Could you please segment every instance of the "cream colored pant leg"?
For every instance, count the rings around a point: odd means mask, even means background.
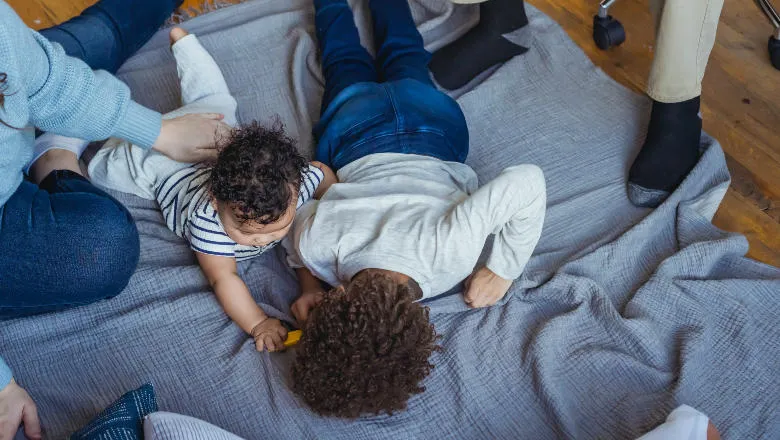
[[[144,149],[119,139],[110,139],[98,152],[89,164],[89,176],[93,183],[101,187],[134,194],[145,199],[154,200],[156,188],[168,177],[178,171],[192,165],[175,161],[156,151]],[[231,95],[220,70],[215,61],[201,45],[194,35],[190,35],[178,41],[172,48],[181,85],[182,107],[163,116],[166,120],[187,114],[198,113],[221,113],[225,115],[224,121],[233,127],[236,123],[236,101]]]
[[[717,27],[724,0],[649,0],[651,9],[656,19],[656,33],[655,54],[649,78],[647,92],[650,97],[659,102],[671,103],[685,101],[701,95],[701,85],[711,50],[715,42]]]

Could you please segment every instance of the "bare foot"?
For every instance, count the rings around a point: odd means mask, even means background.
[[[177,41],[178,41],[188,35],[189,35],[189,32],[179,27],[175,27],[171,29],[170,34],[170,43],[172,47]]]

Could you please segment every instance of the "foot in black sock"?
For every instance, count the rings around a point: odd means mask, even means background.
[[[698,162],[702,122],[699,116],[700,97],[686,101],[677,103],[664,103],[653,101],[652,111],[646,140],[629,173],[628,190],[628,197],[635,206],[656,207],[679,185]]]
[[[502,35],[512,32],[528,24],[528,20],[525,12],[523,0],[490,0],[480,5],[480,23],[461,38],[434,53],[429,67],[438,84],[447,89],[452,90],[457,89],[463,86],[479,74],[494,65],[505,62],[515,56],[525,53],[529,48],[514,44],[507,40]]]

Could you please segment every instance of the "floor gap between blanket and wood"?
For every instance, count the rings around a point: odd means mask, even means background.
[[[732,178],[732,184],[713,222],[717,227],[746,235],[750,244],[749,257],[780,267],[780,99],[780,73],[771,67],[766,50],[766,41],[772,29],[752,0],[726,0],[716,42],[704,82],[703,105],[704,129],[720,141],[725,151]],[[621,0],[609,12],[624,23],[628,37],[625,44],[608,52],[598,50],[592,40],[592,17],[597,8],[597,1],[568,0],[531,0],[532,4],[558,22],[595,63],[618,82],[640,93],[644,90],[652,58],[653,39],[651,21],[646,0]],[[47,27],[68,19],[95,2],[94,0],[6,0],[31,27],[38,29]],[[185,0],[182,7],[185,12],[201,10],[204,0]],[[220,3],[239,3],[243,0],[216,0]]]

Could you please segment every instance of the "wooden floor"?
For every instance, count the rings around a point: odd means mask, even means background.
[[[750,257],[780,267],[780,71],[774,70],[768,61],[767,40],[773,29],[752,0],[726,0],[715,46],[704,81],[703,106],[704,129],[722,143],[732,176],[732,184],[713,222],[720,228],[745,234],[750,242]],[[626,26],[628,39],[621,47],[604,52],[597,49],[592,40],[592,17],[597,8],[597,0],[528,0],[534,5],[557,21],[596,64],[619,82],[639,92],[644,91],[652,57],[653,45],[653,23],[647,7],[648,0],[621,0],[609,11]],[[41,28],[53,25],[78,13],[95,0],[7,0],[31,27]],[[200,4],[202,0],[185,0],[185,7]]]

